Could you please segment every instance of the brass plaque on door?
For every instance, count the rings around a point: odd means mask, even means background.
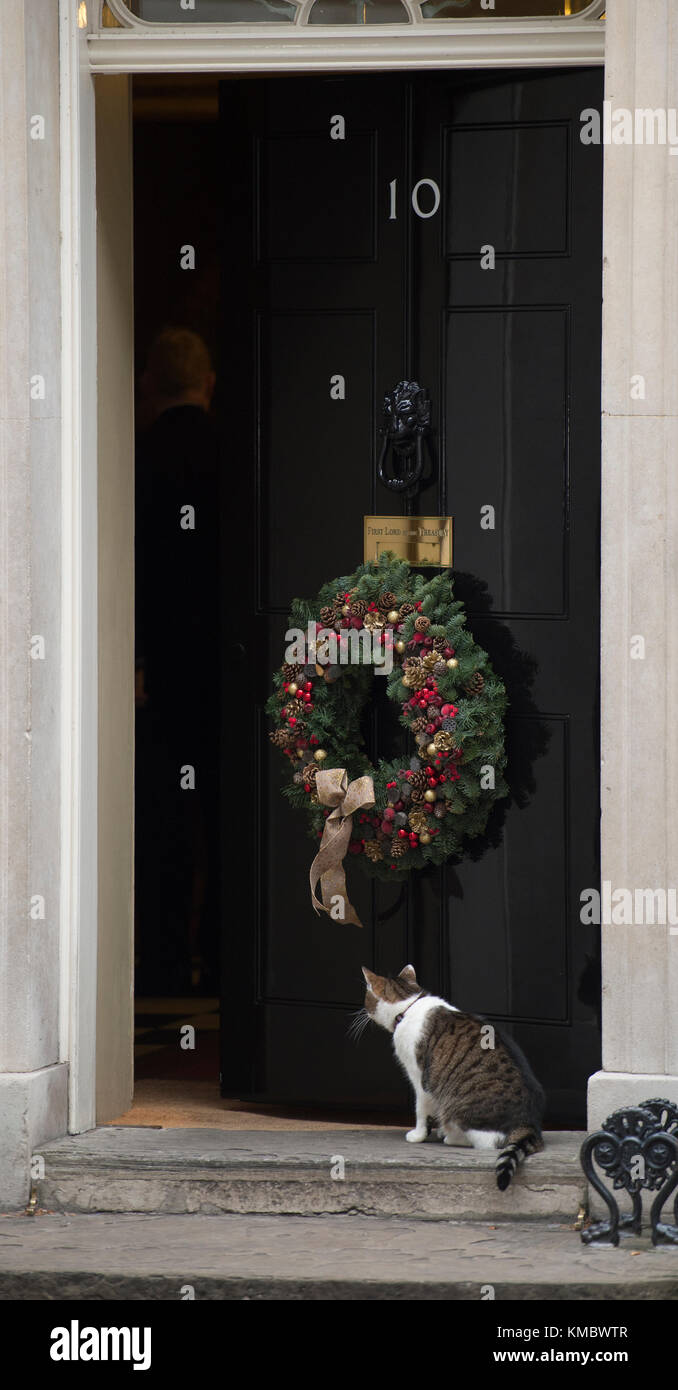
[[[452,536],[453,517],[389,516],[365,516],[364,521],[364,563],[376,561],[383,552],[391,551],[399,558],[406,560],[415,567],[431,566],[441,568],[451,568],[453,555]]]

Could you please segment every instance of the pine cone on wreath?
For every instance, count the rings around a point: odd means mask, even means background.
[[[444,752],[450,752],[454,746],[454,739],[452,733],[439,730],[434,736],[433,741],[437,750]]]
[[[435,664],[433,667],[433,674],[439,678],[447,674],[447,669],[445,661],[436,660]]]
[[[299,700],[295,697],[288,700],[285,706],[287,719],[294,717],[298,720],[304,716],[306,706],[304,701]]]
[[[397,597],[392,591],[385,591],[380,594],[378,601],[378,605],[380,609],[386,612],[397,607]]]
[[[424,732],[426,729],[429,721],[426,716],[420,716],[411,723],[410,726],[412,732],[417,733]]]
[[[367,839],[364,844],[364,851],[367,857],[373,862],[377,862],[383,858],[383,854],[382,845],[375,839]]]
[[[287,728],[279,728],[269,734],[270,741],[276,746],[280,748],[286,748],[291,746],[294,741],[294,735]]]
[[[422,633],[426,633],[430,626],[430,618],[424,615],[419,615],[416,619],[414,625],[415,631]]]
[[[433,649],[438,652],[442,652],[448,644],[447,645],[447,640],[443,637],[433,637],[432,640]]]
[[[351,614],[356,617],[362,619],[368,610],[368,604],[366,600],[358,598],[351,601]]]
[[[424,770],[419,770],[412,773],[408,780],[411,788],[424,791],[427,786],[427,777]]]
[[[482,693],[485,683],[484,678],[480,672],[476,671],[464,685],[464,689],[469,696],[476,696]]]
[[[428,828],[429,819],[426,813],[422,810],[418,809],[411,810],[408,817],[410,826],[413,831],[418,834],[425,832]]]
[[[403,682],[407,687],[416,690],[421,689],[424,685],[426,680],[427,674],[421,663],[415,662],[410,662],[404,669]]]
[[[409,850],[409,844],[406,838],[395,837],[391,840],[390,847],[390,853],[392,858],[400,858]]]
[[[411,793],[411,802],[416,805],[423,805],[425,801],[425,796],[424,791],[419,788],[414,788]]]
[[[283,665],[282,670],[283,679],[287,682],[298,681],[299,677],[303,674],[304,668],[300,665],[287,663]]]
[[[383,616],[381,613],[374,610],[368,610],[364,616],[364,626],[371,630],[381,628],[384,626],[385,621]]]
[[[401,604],[399,610],[399,619],[403,620],[412,614],[415,610],[414,605],[406,601],[405,603]]]
[[[336,618],[336,611],[334,607],[329,606],[325,606],[320,609],[320,621],[324,627],[333,626]]]
[[[316,777],[319,769],[315,762],[302,767],[302,780],[305,782],[315,786]]]

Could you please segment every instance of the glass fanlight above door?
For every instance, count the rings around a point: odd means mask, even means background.
[[[496,2],[494,9],[482,4],[482,0],[422,0],[421,7],[422,18],[432,20],[462,18],[559,18],[580,16],[586,11],[592,11],[591,0],[501,0]],[[592,12],[591,17],[596,17]]]
[[[310,12],[307,22],[311,24],[361,24],[409,22],[410,17],[407,10],[400,0],[315,0]]]
[[[434,21],[524,19],[599,18],[604,10],[604,0],[493,0],[420,0],[104,0],[102,25],[131,23],[124,16],[131,16],[144,23],[173,24],[189,23],[210,24],[293,23],[297,25],[343,25],[412,24],[422,27]]]

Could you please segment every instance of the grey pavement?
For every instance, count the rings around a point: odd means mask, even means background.
[[[196,1299],[479,1300],[493,1292],[495,1300],[678,1299],[678,1248],[650,1248],[646,1237],[624,1237],[621,1247],[585,1247],[574,1228],[547,1222],[439,1222],[345,1215],[314,1217],[257,1215],[228,1216],[84,1215],[62,1213],[0,1216],[0,1298],[183,1299],[192,1288]]]

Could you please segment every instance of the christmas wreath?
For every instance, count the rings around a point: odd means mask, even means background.
[[[427,580],[389,553],[324,586],[315,602],[295,601],[290,615],[286,661],[274,678],[274,692],[266,707],[276,726],[269,737],[291,763],[291,776],[284,790],[291,803],[307,812],[310,835],[321,839],[338,797],[331,798],[328,768],[345,774],[348,780],[369,778],[374,803],[344,808],[350,831],[345,848],[373,875],[388,878],[459,856],[464,839],[482,834],[493,802],[506,795],[504,734],[505,688],[466,626],[463,604],[455,599],[449,570]],[[387,670],[387,696],[400,707],[400,723],[413,735],[417,755],[370,764],[360,730],[361,717],[378,670]]]

